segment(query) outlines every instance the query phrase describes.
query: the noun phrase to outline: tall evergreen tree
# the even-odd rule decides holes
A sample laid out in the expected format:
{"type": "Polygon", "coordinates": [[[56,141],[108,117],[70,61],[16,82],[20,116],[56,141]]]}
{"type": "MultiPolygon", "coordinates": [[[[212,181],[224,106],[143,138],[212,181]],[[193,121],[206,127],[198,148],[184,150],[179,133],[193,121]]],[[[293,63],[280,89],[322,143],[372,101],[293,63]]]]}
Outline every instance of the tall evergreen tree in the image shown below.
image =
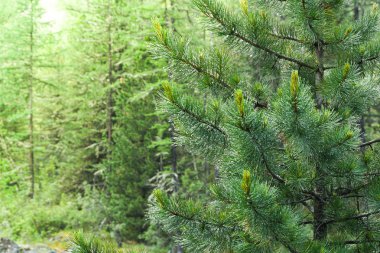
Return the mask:
{"type": "MultiPolygon", "coordinates": [[[[376,149],[377,140],[365,143],[360,142],[359,118],[379,99],[378,80],[372,71],[380,58],[380,47],[376,37],[378,29],[378,8],[375,4],[370,12],[356,20],[342,18],[344,1],[336,0],[241,1],[241,11],[237,11],[216,0],[193,0],[195,5],[208,21],[208,27],[224,40],[224,44],[200,50],[182,35],[165,30],[158,21],[154,21],[156,36],[155,53],[171,61],[170,67],[177,79],[195,85],[206,92],[213,93],[208,97],[207,110],[199,98],[182,92],[173,85],[163,84],[162,108],[173,116],[177,132],[176,142],[201,155],[218,165],[220,176],[218,183],[211,190],[215,201],[207,203],[170,197],[159,190],[155,190],[155,200],[150,210],[150,217],[163,225],[167,231],[177,235],[181,245],[190,252],[377,252],[380,248],[380,233],[379,228],[380,200],[379,155],[376,149]],[[281,71],[280,88],[253,81],[242,67],[234,64],[248,55],[268,69],[266,62],[275,61],[281,71]]],[[[270,71],[261,72],[270,75],[270,71]]]]}
{"type": "Polygon", "coordinates": [[[44,81],[39,77],[41,71],[46,67],[51,65],[47,62],[48,54],[43,52],[48,46],[48,37],[43,31],[43,26],[40,21],[43,13],[38,0],[19,0],[8,4],[13,7],[16,15],[12,15],[4,26],[5,31],[2,35],[3,46],[2,64],[3,78],[5,79],[3,92],[7,91],[5,98],[11,98],[8,102],[13,103],[14,108],[16,109],[13,117],[17,117],[20,124],[24,124],[24,131],[15,129],[18,133],[18,144],[23,144],[23,153],[27,157],[12,157],[12,154],[8,154],[8,158],[17,160],[17,166],[24,167],[25,160],[27,161],[29,172],[27,177],[30,179],[29,188],[29,195],[32,199],[35,193],[35,185],[37,176],[39,169],[35,158],[38,147],[38,141],[36,138],[37,125],[35,111],[35,106],[39,89],[45,85],[44,81]],[[24,116],[26,120],[21,120],[24,116]]]}

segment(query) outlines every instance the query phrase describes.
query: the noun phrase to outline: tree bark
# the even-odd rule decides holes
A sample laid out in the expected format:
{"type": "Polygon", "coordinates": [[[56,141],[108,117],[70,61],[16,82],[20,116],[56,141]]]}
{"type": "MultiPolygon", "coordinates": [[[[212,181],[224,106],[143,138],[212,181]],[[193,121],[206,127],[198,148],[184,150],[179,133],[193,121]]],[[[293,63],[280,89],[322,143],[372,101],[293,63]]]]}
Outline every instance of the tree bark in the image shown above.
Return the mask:
{"type": "MultiPolygon", "coordinates": [[[[358,123],[360,130],[360,138],[362,143],[364,143],[366,142],[365,133],[365,120],[364,116],[362,116],[359,121],[358,123]]],[[[359,20],[359,17],[360,13],[358,0],[355,0],[354,3],[353,14],[354,12],[354,19],[355,21],[359,20]]],[[[365,149],[366,148],[361,146],[360,148],[363,153],[365,149]]],[[[359,64],[359,67],[362,71],[362,64],[359,64]]]]}
{"type": "Polygon", "coordinates": [[[111,0],[108,0],[108,16],[107,20],[108,24],[107,23],[108,42],[107,40],[108,48],[108,82],[107,103],[106,107],[107,115],[106,127],[107,135],[107,155],[109,160],[112,154],[113,138],[112,139],[113,131],[113,118],[114,114],[113,101],[113,88],[112,86],[114,81],[113,72],[113,54],[112,49],[113,51],[112,30],[112,15],[111,4],[112,6],[111,0]]]}
{"type": "Polygon", "coordinates": [[[34,23],[34,0],[30,0],[31,7],[30,15],[30,19],[31,25],[30,34],[29,40],[30,46],[29,51],[30,49],[29,66],[29,86],[28,91],[29,101],[28,105],[29,113],[29,160],[30,180],[30,190],[29,194],[30,198],[34,198],[35,190],[35,169],[34,146],[34,116],[33,112],[34,100],[34,84],[33,80],[34,72],[34,65],[33,67],[34,59],[34,34],[35,30],[34,23]]]}
{"type": "MultiPolygon", "coordinates": [[[[316,171],[316,175],[315,192],[320,197],[314,197],[314,224],[313,230],[314,240],[322,240],[326,239],[327,235],[327,225],[325,222],[326,219],[324,198],[325,194],[325,182],[322,168],[317,164],[316,171]]],[[[324,52],[323,48],[322,43],[317,42],[315,46],[315,50],[318,63],[318,68],[316,74],[315,88],[316,90],[316,100],[317,108],[321,110],[323,101],[321,96],[318,91],[319,87],[322,83],[324,79],[324,52]]]]}

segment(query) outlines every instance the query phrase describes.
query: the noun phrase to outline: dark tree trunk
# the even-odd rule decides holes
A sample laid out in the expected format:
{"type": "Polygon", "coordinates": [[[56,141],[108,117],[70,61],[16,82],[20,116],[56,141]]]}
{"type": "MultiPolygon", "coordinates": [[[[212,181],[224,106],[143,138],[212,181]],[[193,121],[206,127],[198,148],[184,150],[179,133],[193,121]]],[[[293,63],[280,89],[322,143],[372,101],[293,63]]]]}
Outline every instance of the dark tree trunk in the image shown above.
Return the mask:
{"type": "MultiPolygon", "coordinates": [[[[314,240],[324,240],[327,236],[327,224],[325,223],[326,219],[324,198],[325,194],[325,182],[322,168],[318,164],[316,170],[316,182],[314,187],[315,189],[316,196],[314,196],[314,221],[313,234],[314,240]]],[[[321,110],[323,102],[321,95],[319,93],[319,86],[323,83],[324,77],[324,52],[323,48],[322,43],[317,42],[315,46],[316,51],[316,55],[318,62],[318,68],[316,72],[316,79],[315,83],[316,95],[315,94],[316,100],[317,108],[321,110]]]]}

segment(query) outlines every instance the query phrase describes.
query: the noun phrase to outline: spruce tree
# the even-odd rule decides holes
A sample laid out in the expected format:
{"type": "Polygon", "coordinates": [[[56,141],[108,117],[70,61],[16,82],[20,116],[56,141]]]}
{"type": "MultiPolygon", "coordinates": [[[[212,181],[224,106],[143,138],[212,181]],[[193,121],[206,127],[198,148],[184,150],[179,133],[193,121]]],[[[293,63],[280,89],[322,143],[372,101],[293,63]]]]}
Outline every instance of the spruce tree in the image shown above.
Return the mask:
{"type": "Polygon", "coordinates": [[[171,197],[159,190],[154,191],[155,198],[149,211],[150,218],[161,223],[165,230],[177,236],[179,243],[189,252],[376,252],[380,250],[380,187],[377,140],[361,143],[359,121],[370,106],[378,101],[379,91],[376,69],[380,55],[380,45],[376,38],[378,29],[378,8],[375,4],[371,11],[354,21],[344,15],[345,0],[270,0],[240,1],[240,9],[227,6],[219,0],[193,0],[195,6],[205,18],[207,27],[223,41],[207,48],[197,48],[186,35],[164,29],[158,20],[153,21],[156,34],[155,53],[168,60],[175,80],[192,85],[209,94],[206,110],[202,98],[181,92],[173,83],[163,84],[161,108],[170,114],[175,123],[177,145],[185,145],[192,153],[202,155],[218,166],[220,175],[217,184],[210,189],[214,200],[208,203],[171,197]],[[263,70],[257,81],[250,77],[249,68],[241,65],[250,60],[259,63],[263,70]],[[280,86],[264,83],[275,75],[280,86]]]}

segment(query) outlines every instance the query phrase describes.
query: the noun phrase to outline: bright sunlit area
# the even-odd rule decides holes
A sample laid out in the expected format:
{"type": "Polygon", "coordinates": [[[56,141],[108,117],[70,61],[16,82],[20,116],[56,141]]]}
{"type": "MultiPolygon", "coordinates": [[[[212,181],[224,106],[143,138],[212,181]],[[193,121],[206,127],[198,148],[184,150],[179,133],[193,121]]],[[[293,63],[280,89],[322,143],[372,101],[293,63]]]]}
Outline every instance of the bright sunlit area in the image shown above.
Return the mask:
{"type": "Polygon", "coordinates": [[[380,15],[377,0],[308,0],[0,0],[0,253],[380,253],[380,15]]]}
{"type": "Polygon", "coordinates": [[[63,26],[67,15],[64,7],[63,0],[40,0],[40,4],[42,8],[44,11],[44,13],[42,17],[42,21],[51,23],[53,30],[60,30],[63,26]]]}

